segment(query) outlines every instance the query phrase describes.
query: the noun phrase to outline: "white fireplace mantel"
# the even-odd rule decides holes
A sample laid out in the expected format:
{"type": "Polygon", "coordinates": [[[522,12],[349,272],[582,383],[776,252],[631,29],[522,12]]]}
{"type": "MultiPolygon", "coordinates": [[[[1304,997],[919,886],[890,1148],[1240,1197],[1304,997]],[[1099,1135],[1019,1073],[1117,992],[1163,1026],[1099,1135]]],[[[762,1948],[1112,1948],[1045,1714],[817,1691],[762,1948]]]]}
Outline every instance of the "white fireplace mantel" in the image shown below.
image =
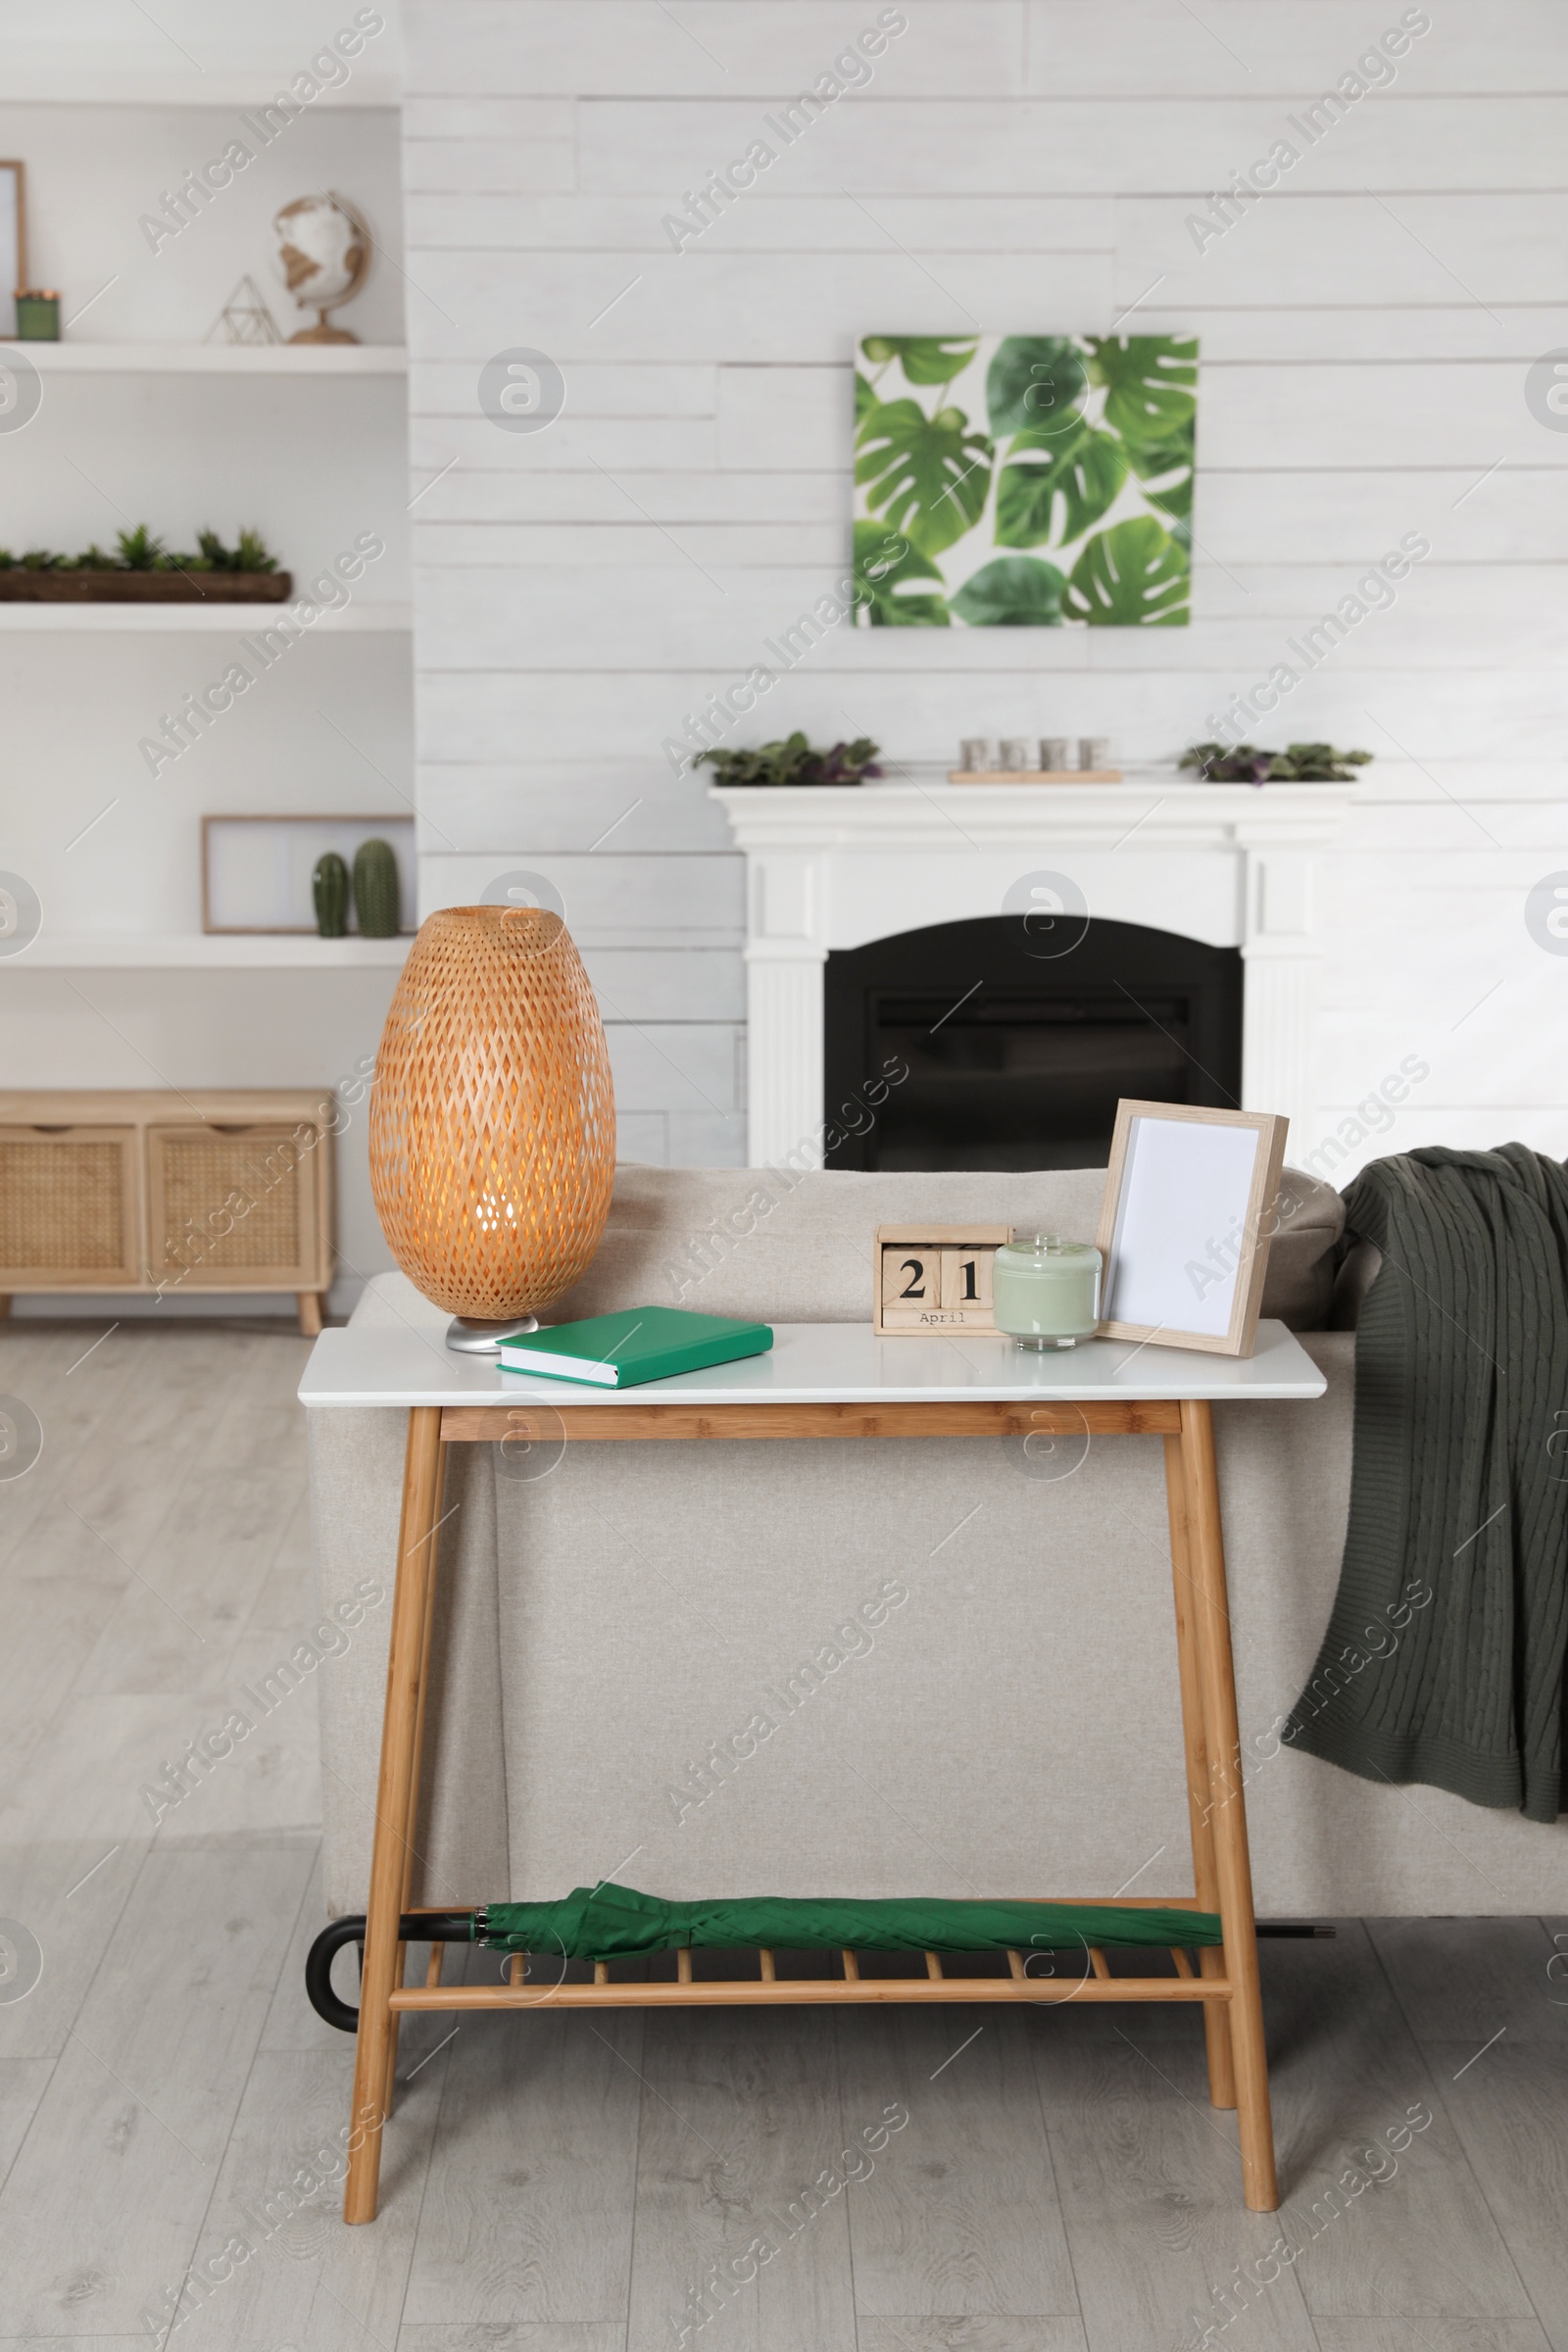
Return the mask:
{"type": "Polygon", "coordinates": [[[1131,922],[1241,949],[1245,963],[1243,1106],[1286,1112],[1303,1144],[1316,1106],[1314,855],[1337,831],[1354,787],[1201,785],[1159,773],[1107,786],[953,786],[936,770],[931,779],[837,788],[714,788],[747,861],[749,1161],[760,1166],[810,1146],[823,1124],[824,964],[829,952],[936,924],[1007,910],[1009,890],[1037,875],[1065,876],[1091,915],[1131,922]]]}

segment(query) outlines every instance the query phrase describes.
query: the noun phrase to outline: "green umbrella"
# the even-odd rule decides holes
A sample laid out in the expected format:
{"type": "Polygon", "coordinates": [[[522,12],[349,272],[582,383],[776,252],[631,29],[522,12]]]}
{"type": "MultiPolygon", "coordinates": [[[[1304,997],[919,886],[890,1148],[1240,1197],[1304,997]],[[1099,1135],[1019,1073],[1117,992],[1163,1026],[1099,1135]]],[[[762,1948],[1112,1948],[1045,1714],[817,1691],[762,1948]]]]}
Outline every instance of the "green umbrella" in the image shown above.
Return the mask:
{"type": "Polygon", "coordinates": [[[540,1903],[492,1903],[474,1915],[472,1939],[491,1948],[599,1961],[679,1947],[944,1951],[1045,1950],[1102,1944],[1156,1947],[1219,1945],[1223,1937],[1217,1915],[1183,1909],[999,1900],[804,1898],[763,1897],[683,1902],[664,1900],[608,1882],[594,1887],[580,1886],[563,1900],[540,1903]]]}
{"type": "MultiPolygon", "coordinates": [[[[1222,1943],[1222,1921],[1213,1913],[1168,1907],[1005,1900],[795,1898],[761,1897],[715,1901],[671,1902],[607,1882],[547,1903],[494,1903],[475,1910],[404,1914],[400,1926],[404,1941],[460,1941],[544,1957],[599,1961],[693,1946],[750,1949],[942,1952],[1082,1950],[1093,1946],[1196,1947],[1222,1943]]],[[[333,1920],[314,1940],[306,1965],[306,1984],[312,2004],[326,2022],[346,2032],[357,2031],[359,2012],[332,1989],[331,1972],[334,1955],[346,1942],[364,1943],[366,1917],[358,1913],[333,1920]]],[[[1333,1930],[1276,1925],[1264,1934],[1332,1935],[1333,1930]]]]}

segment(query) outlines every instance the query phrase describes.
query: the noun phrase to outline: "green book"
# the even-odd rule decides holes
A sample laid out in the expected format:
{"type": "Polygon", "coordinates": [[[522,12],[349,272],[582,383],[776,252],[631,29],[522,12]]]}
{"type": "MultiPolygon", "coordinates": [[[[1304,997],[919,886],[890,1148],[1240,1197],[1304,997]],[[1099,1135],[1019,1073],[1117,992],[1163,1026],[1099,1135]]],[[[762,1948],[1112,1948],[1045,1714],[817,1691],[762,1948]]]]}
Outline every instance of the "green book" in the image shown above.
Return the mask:
{"type": "Polygon", "coordinates": [[[764,1324],[659,1306],[649,1306],[581,1320],[502,1341],[500,1352],[502,1369],[622,1389],[763,1352],[772,1348],[773,1330],[764,1324]]]}

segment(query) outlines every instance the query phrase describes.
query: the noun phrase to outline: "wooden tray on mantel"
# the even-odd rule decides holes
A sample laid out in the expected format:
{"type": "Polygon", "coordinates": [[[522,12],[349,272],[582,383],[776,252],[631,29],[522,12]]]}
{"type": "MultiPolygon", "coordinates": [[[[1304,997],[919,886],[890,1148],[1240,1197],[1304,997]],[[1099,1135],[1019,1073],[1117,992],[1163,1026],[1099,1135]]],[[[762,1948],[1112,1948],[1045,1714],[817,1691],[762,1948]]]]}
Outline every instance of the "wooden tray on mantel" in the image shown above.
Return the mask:
{"type": "Polygon", "coordinates": [[[1079,784],[1121,783],[1124,771],[1108,768],[1094,770],[1079,769],[1055,771],[1000,770],[994,771],[949,771],[948,782],[956,784],[1079,784]]]}

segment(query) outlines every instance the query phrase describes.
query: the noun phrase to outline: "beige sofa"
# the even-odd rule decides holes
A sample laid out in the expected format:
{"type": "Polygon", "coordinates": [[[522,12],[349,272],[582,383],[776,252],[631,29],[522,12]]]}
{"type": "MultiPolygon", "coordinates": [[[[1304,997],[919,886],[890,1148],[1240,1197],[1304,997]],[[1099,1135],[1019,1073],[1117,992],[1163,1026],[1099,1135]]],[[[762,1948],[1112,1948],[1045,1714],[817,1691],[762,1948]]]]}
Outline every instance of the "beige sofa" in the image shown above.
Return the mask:
{"type": "MultiPolygon", "coordinates": [[[[549,1448],[511,1465],[485,1445],[455,1447],[448,1480],[416,1900],[437,1904],[552,1897],[607,1875],[668,1895],[1191,1891],[1161,1459],[1157,1441],[1113,1437],[1029,1458],[1022,1441],[944,1440],[549,1448]]],[[[1330,1385],[1317,1402],[1218,1406],[1216,1417],[1256,1897],[1260,1916],[1568,1911],[1568,1842],[1562,1834],[1430,1789],[1378,1788],[1280,1746],[1275,1733],[1312,1665],[1336,1587],[1349,1477],[1353,1334],[1325,1328],[1343,1205],[1328,1188],[1288,1170],[1264,1308],[1298,1327],[1330,1385]]],[[[783,1321],[868,1319],[872,1231],[879,1222],[978,1218],[1093,1233],[1103,1173],[918,1175],[623,1169],[595,1265],[550,1319],[659,1300],[783,1321]]],[[[322,1616],[362,1585],[391,1586],[405,1424],[395,1411],[316,1408],[310,1413],[315,1526],[322,1616]]],[[[364,1908],[390,1610],[383,1597],[319,1669],[329,1910],[364,1908]]],[[[366,1325],[446,1320],[395,1274],[372,1282],[355,1314],[366,1325]]]]}

